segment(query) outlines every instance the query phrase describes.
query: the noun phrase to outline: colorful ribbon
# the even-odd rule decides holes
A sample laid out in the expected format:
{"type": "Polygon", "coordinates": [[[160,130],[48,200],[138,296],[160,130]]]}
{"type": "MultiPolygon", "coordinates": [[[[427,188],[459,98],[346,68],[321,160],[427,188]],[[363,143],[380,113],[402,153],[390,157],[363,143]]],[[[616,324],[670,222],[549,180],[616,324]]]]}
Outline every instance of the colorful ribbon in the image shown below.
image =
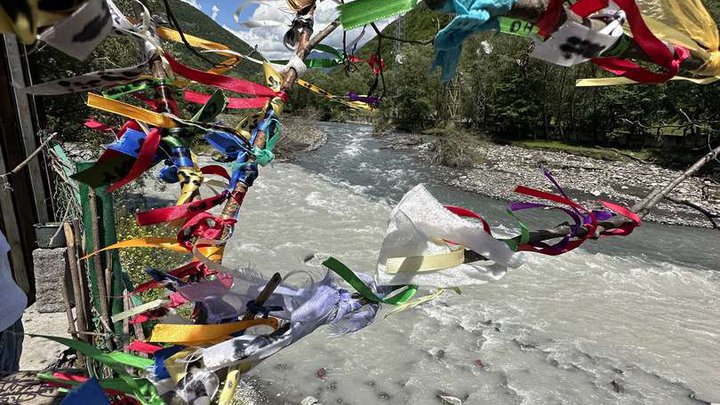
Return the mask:
{"type": "Polygon", "coordinates": [[[161,324],[155,325],[149,342],[156,342],[192,345],[214,342],[227,339],[233,334],[256,326],[269,326],[276,330],[278,327],[278,321],[274,318],[258,318],[260,319],[249,320],[230,323],[203,325],[161,324]]]}
{"type": "Polygon", "coordinates": [[[348,30],[369,24],[373,22],[389,18],[399,14],[405,13],[411,10],[415,7],[417,0],[357,0],[345,3],[338,6],[340,22],[345,30],[348,30]]]}
{"type": "Polygon", "coordinates": [[[382,298],[378,296],[350,269],[337,259],[330,257],[321,264],[337,274],[347,282],[361,295],[366,299],[375,303],[384,303],[392,305],[399,305],[407,302],[416,294],[418,287],[414,285],[408,285],[399,293],[388,298],[382,298]]]}

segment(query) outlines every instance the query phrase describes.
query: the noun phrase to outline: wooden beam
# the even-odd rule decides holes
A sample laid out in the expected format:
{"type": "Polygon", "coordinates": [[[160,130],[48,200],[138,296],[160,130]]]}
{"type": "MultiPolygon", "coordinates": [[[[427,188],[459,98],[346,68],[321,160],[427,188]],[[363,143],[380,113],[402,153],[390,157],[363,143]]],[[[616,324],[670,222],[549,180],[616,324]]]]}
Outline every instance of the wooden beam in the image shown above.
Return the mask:
{"type": "MultiPolygon", "coordinates": [[[[17,91],[13,91],[15,101],[20,133],[22,137],[25,154],[27,157],[37,149],[38,144],[31,106],[29,99],[30,96],[17,91]]],[[[47,200],[45,190],[43,173],[39,159],[34,159],[27,166],[31,182],[33,186],[32,190],[34,205],[38,222],[47,222],[49,218],[47,200]]],[[[12,84],[27,85],[25,78],[19,44],[14,36],[7,35],[5,39],[5,47],[7,55],[10,77],[12,84]]]]}

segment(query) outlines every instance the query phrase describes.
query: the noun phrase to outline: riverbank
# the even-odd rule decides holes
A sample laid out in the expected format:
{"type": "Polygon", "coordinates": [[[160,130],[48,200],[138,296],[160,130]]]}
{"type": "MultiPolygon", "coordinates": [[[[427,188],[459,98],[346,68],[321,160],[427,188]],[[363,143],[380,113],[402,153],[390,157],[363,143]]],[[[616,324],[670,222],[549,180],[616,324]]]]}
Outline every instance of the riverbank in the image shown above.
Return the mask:
{"type": "Polygon", "coordinates": [[[280,161],[291,161],[295,159],[299,153],[312,151],[322,146],[327,140],[327,134],[315,126],[308,124],[308,120],[290,117],[283,120],[282,124],[283,126],[281,137],[276,147],[275,153],[280,161]]]}
{"type": "MultiPolygon", "coordinates": [[[[517,184],[552,191],[549,181],[540,174],[540,167],[548,168],[561,185],[576,199],[591,207],[597,199],[609,200],[630,206],[645,197],[655,188],[665,184],[680,175],[681,171],[666,169],[654,164],[620,156],[615,160],[605,160],[559,151],[533,149],[511,145],[502,145],[489,142],[477,142],[464,153],[478,156],[473,167],[459,168],[444,166],[449,184],[463,190],[506,201],[524,200],[513,191],[517,184]]],[[[664,200],[647,216],[646,220],[665,224],[698,227],[712,227],[712,223],[695,209],[664,200]]],[[[706,178],[692,177],[680,185],[670,196],[675,199],[695,204],[711,212],[720,212],[720,200],[704,199],[704,191],[718,189],[718,184],[706,178]]],[[[438,141],[438,137],[404,134],[392,134],[382,139],[387,148],[416,148],[429,164],[433,164],[433,144],[438,141]]]]}

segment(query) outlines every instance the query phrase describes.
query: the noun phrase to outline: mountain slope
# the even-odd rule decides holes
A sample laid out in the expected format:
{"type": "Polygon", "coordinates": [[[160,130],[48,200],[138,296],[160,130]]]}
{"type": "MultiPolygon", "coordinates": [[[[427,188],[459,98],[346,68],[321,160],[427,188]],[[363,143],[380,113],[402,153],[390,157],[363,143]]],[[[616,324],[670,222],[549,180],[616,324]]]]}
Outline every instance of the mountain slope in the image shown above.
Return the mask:
{"type": "MultiPolygon", "coordinates": [[[[142,49],[133,37],[108,37],[85,61],[79,61],[49,47],[44,47],[30,54],[33,73],[33,79],[35,83],[70,77],[102,69],[116,68],[136,64],[143,60],[142,49]]],[[[38,97],[41,126],[58,132],[63,140],[84,140],[99,145],[104,143],[108,140],[86,129],[82,124],[87,116],[94,116],[110,124],[120,125],[122,121],[119,117],[86,107],[84,93],[57,96],[38,97]]],[[[179,0],[169,0],[170,5],[184,32],[212,41],[223,44],[236,51],[247,55],[253,50],[250,46],[223,28],[203,12],[179,0]]],[[[190,66],[205,70],[210,68],[209,64],[196,56],[181,43],[165,42],[163,47],[177,59],[190,66]]],[[[226,74],[252,79],[256,81],[261,79],[258,74],[261,69],[258,65],[248,62],[244,62],[239,66],[226,74]]],[[[164,16],[165,10],[162,0],[144,0],[151,13],[164,16]]],[[[133,0],[115,0],[118,7],[128,16],[134,16],[132,5],[133,0]]],[[[213,61],[221,62],[225,57],[209,56],[213,61]]],[[[189,106],[192,110],[197,106],[189,106]]]]}
{"type": "MultiPolygon", "coordinates": [[[[169,0],[172,12],[177,19],[184,33],[191,34],[215,42],[222,44],[237,52],[244,54],[249,54],[254,50],[251,46],[221,26],[206,14],[192,6],[180,0],[169,0]]],[[[168,49],[182,61],[198,68],[209,68],[209,64],[195,55],[180,43],[165,44],[168,49]]],[[[262,69],[257,65],[246,61],[228,73],[237,76],[246,76],[256,73],[262,69]]],[[[166,17],[166,11],[162,0],[151,0],[146,2],[151,13],[166,17]]],[[[223,61],[224,57],[210,57],[215,61],[223,61]]]]}

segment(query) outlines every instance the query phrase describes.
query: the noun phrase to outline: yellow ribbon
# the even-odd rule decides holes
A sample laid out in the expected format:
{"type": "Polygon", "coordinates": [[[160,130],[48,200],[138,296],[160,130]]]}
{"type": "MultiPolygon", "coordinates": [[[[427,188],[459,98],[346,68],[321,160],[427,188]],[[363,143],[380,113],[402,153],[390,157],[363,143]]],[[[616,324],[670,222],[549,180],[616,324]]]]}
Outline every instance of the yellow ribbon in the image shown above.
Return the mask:
{"type": "Polygon", "coordinates": [[[193,356],[197,350],[196,348],[187,348],[182,350],[167,358],[164,362],[164,366],[170,377],[176,384],[187,374],[187,369],[191,361],[185,359],[193,356]]]}
{"type": "Polygon", "coordinates": [[[392,274],[399,273],[408,273],[436,271],[455,267],[464,263],[465,258],[464,251],[464,247],[459,246],[450,248],[452,252],[420,256],[397,257],[387,259],[384,272],[392,274]]]}
{"type": "MultiPolygon", "coordinates": [[[[576,87],[586,87],[609,86],[621,85],[638,84],[636,81],[623,77],[613,77],[609,78],[602,78],[582,79],[576,80],[576,87]]],[[[700,78],[694,78],[682,76],[677,76],[670,79],[672,81],[686,81],[701,85],[705,85],[714,83],[720,80],[720,76],[700,78]]]]}
{"type": "Polygon", "coordinates": [[[153,112],[146,109],[122,102],[123,101],[113,100],[94,93],[89,93],[87,104],[88,106],[119,115],[142,122],[158,127],[167,128],[172,128],[177,126],[176,122],[170,117],[166,115],[153,112]]]}
{"type": "MultiPolygon", "coordinates": [[[[223,256],[225,247],[224,242],[223,244],[214,246],[209,246],[197,248],[198,252],[206,259],[214,263],[222,261],[223,256]]],[[[197,256],[194,260],[198,261],[197,256]]]]}
{"type": "MultiPolygon", "coordinates": [[[[441,288],[431,294],[416,299],[394,307],[385,314],[383,318],[387,318],[400,312],[410,309],[414,308],[422,304],[426,303],[435,299],[442,295],[446,290],[441,288]]],[[[461,294],[461,290],[457,287],[451,288],[459,295],[461,294]]]]}
{"type": "Polygon", "coordinates": [[[149,342],[158,342],[189,345],[195,345],[229,339],[231,334],[236,333],[255,326],[269,326],[276,330],[278,327],[278,321],[274,318],[260,318],[252,320],[242,321],[230,323],[198,325],[172,324],[157,324],[153,329],[149,342]]]}
{"type": "Polygon", "coordinates": [[[115,249],[128,248],[160,248],[181,253],[188,253],[187,249],[180,245],[175,238],[162,238],[146,237],[144,238],[140,238],[121,241],[91,253],[83,257],[82,259],[86,259],[104,251],[115,249]]]}
{"type": "MultiPolygon", "coordinates": [[[[218,67],[208,70],[209,73],[221,74],[233,68],[239,64],[240,58],[229,53],[223,53],[222,50],[231,51],[231,49],[224,45],[185,33],[183,33],[186,39],[190,45],[199,48],[216,51],[216,53],[230,57],[222,62],[218,67]]],[[[184,43],[178,31],[168,28],[162,27],[158,27],[156,31],[159,37],[163,39],[179,43],[184,43]]]]}
{"type": "Polygon", "coordinates": [[[179,168],[177,173],[181,190],[176,205],[180,205],[191,202],[199,189],[204,177],[200,170],[195,163],[193,158],[193,167],[189,167],[179,168]]]}
{"type": "Polygon", "coordinates": [[[330,100],[336,101],[341,103],[351,108],[364,110],[368,111],[372,111],[375,109],[366,103],[355,101],[348,101],[341,97],[336,96],[317,86],[300,79],[298,79],[296,83],[301,86],[317,94],[321,95],[330,100]]]}

